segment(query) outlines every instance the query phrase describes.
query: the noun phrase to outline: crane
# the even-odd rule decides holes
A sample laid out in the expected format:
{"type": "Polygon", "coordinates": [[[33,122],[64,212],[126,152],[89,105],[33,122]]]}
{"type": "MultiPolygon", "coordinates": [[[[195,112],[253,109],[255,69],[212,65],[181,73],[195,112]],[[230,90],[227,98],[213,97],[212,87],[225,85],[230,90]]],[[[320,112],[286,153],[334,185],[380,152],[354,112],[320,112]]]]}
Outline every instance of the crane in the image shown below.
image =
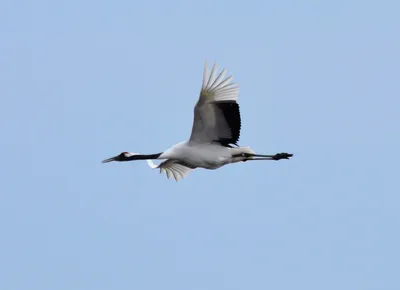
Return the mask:
{"type": "Polygon", "coordinates": [[[142,154],[131,152],[124,152],[114,157],[101,161],[104,163],[115,161],[124,162],[124,161],[147,160],[148,165],[153,169],[157,168],[160,169],[160,173],[165,172],[169,180],[172,175],[177,182],[186,176],[193,170],[197,168],[212,169],[216,169],[231,163],[260,160],[274,160],[289,159],[294,154],[282,153],[278,153],[274,155],[270,155],[258,154],[249,147],[240,147],[238,143],[241,127],[241,119],[239,107],[237,102],[238,98],[239,87],[237,83],[232,82],[233,75],[225,77],[228,71],[224,69],[217,75],[218,66],[215,62],[210,72],[206,61],[203,74],[203,81],[198,101],[194,109],[194,118],[191,135],[188,141],[181,142],[163,152],[154,154],[142,154]],[[152,160],[156,159],[165,160],[157,165],[152,160]]]}

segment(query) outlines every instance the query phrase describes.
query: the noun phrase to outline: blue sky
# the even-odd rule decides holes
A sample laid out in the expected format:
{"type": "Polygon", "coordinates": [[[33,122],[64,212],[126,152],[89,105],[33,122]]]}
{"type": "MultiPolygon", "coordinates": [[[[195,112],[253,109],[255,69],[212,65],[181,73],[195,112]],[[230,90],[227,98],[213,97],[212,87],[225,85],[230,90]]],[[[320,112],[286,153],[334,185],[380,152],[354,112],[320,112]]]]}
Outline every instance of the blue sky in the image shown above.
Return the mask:
{"type": "Polygon", "coordinates": [[[399,1],[44,1],[4,1],[0,3],[0,71],[1,121],[0,278],[0,289],[60,290],[151,289],[177,290],[224,289],[400,289],[400,193],[399,178],[400,38],[399,1]],[[243,122],[240,143],[263,153],[290,152],[296,154],[291,161],[246,163],[227,166],[215,171],[197,170],[177,184],[149,168],[144,162],[101,164],[101,160],[124,151],[157,153],[189,137],[194,104],[198,98],[204,60],[215,61],[233,73],[241,88],[239,97],[243,122]]]}

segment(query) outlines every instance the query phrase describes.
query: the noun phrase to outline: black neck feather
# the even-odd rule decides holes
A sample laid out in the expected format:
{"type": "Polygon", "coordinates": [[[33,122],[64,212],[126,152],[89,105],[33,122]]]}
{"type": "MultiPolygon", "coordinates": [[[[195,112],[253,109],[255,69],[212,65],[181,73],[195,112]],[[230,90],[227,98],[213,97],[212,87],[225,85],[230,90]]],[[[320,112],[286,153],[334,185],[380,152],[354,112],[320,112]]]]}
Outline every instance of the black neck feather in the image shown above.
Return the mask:
{"type": "Polygon", "coordinates": [[[158,154],[141,155],[134,155],[129,157],[125,157],[125,159],[124,161],[141,160],[153,159],[157,159],[162,153],[156,153],[158,154]]]}

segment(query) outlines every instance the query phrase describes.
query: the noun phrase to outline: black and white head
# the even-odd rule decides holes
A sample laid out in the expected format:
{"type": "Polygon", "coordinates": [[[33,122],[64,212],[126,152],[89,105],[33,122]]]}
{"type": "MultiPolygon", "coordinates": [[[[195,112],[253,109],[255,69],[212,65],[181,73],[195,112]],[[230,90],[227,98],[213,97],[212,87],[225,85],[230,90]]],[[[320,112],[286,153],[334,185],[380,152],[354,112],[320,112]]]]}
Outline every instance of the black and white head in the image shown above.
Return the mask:
{"type": "Polygon", "coordinates": [[[130,152],[122,152],[122,153],[114,157],[103,160],[102,163],[106,163],[114,161],[120,161],[118,162],[127,161],[135,160],[134,157],[139,155],[138,153],[130,152]]]}
{"type": "Polygon", "coordinates": [[[122,153],[114,157],[107,159],[103,160],[102,163],[106,163],[114,161],[120,161],[118,162],[127,161],[141,160],[154,159],[158,159],[162,153],[152,154],[145,154],[147,155],[131,152],[122,152],[122,153]]]}

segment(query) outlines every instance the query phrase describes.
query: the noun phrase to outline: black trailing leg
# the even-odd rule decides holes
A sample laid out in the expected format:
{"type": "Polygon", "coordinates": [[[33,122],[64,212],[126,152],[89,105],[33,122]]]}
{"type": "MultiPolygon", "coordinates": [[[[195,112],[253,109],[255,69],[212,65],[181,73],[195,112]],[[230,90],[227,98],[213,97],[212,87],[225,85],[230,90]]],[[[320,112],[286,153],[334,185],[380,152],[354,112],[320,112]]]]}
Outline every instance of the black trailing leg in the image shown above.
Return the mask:
{"type": "MultiPolygon", "coordinates": [[[[283,159],[288,159],[293,156],[293,154],[285,153],[278,153],[274,155],[264,155],[258,154],[244,153],[240,153],[242,154],[236,154],[231,156],[234,157],[243,157],[248,158],[248,160],[273,160],[277,161],[283,159]]],[[[248,161],[247,160],[243,160],[246,161],[248,161]]]]}
{"type": "Polygon", "coordinates": [[[272,158],[274,160],[288,159],[293,156],[293,154],[285,153],[279,153],[275,154],[272,158]]]}

